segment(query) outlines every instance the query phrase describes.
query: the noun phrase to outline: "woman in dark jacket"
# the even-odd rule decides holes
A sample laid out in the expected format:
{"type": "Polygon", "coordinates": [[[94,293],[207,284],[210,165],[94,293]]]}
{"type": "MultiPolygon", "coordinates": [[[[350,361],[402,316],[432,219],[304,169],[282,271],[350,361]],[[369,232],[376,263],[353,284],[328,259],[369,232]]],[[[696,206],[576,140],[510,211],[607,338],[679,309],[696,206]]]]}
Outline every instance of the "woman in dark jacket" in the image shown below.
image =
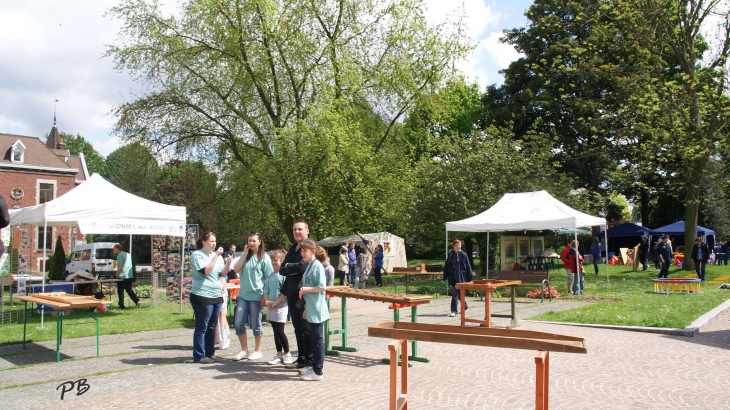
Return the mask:
{"type": "Polygon", "coordinates": [[[697,237],[691,253],[691,258],[694,264],[697,275],[700,280],[705,281],[705,267],[707,262],[709,258],[709,249],[707,245],[703,243],[701,237],[697,237]]]}
{"type": "MultiPolygon", "coordinates": [[[[450,285],[453,287],[450,317],[454,317],[458,312],[458,307],[460,300],[460,291],[455,288],[456,283],[469,282],[473,281],[473,272],[467,254],[461,250],[462,246],[461,240],[453,240],[453,251],[450,252],[445,263],[443,279],[444,283],[448,279],[450,285]]],[[[469,308],[465,302],[465,310],[469,308]]]]}

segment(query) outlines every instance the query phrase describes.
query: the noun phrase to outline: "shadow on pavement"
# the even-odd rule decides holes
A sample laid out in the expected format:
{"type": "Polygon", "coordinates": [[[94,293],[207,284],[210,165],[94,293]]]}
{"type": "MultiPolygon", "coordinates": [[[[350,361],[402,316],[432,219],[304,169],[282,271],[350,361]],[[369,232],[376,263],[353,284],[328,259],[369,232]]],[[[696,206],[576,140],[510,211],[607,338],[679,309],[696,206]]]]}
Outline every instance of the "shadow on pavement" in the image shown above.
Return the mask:
{"type": "Polygon", "coordinates": [[[171,350],[192,351],[192,345],[151,345],[149,346],[138,346],[132,347],[133,349],[148,350],[171,350]]]}
{"type": "Polygon", "coordinates": [[[723,349],[730,350],[730,329],[726,329],[722,330],[700,332],[696,337],[674,336],[666,335],[664,337],[679,341],[723,349]]]}
{"type": "MultiPolygon", "coordinates": [[[[26,350],[21,350],[15,353],[5,355],[0,358],[0,362],[5,361],[15,366],[21,366],[56,362],[56,353],[55,349],[47,348],[43,346],[26,342],[26,350]]],[[[63,353],[63,347],[60,356],[61,360],[86,358],[85,356],[81,357],[70,356],[63,353]]]]}
{"type": "Polygon", "coordinates": [[[151,357],[143,358],[125,359],[121,359],[120,362],[125,364],[137,366],[157,365],[166,364],[170,364],[183,363],[187,361],[192,361],[192,357],[186,356],[184,357],[151,357]]]}

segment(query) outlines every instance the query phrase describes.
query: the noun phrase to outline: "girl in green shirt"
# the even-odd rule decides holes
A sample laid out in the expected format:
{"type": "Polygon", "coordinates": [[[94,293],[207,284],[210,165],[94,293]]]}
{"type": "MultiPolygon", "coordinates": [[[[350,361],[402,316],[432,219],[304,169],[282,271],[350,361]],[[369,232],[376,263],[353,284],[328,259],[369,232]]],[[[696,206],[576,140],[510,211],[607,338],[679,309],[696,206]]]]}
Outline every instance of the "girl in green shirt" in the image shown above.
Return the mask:
{"type": "MultiPolygon", "coordinates": [[[[300,375],[301,379],[307,381],[321,381],[323,377],[324,349],[324,341],[323,336],[324,322],[329,319],[329,312],[325,301],[326,279],[323,263],[327,256],[325,250],[312,240],[306,239],[300,243],[302,259],[309,263],[302,280],[302,286],[298,295],[306,301],[304,315],[309,325],[313,356],[313,363],[312,368],[305,371],[300,375]]],[[[299,312],[292,312],[293,315],[299,312]]]]}

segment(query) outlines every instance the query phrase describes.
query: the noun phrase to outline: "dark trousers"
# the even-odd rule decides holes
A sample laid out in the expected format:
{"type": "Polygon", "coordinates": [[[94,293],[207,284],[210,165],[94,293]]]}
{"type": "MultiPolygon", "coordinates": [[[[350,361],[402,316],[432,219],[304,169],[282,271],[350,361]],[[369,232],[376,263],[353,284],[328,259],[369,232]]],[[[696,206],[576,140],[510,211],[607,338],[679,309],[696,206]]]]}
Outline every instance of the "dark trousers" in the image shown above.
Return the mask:
{"type": "Polygon", "coordinates": [[[594,258],[594,262],[593,263],[595,271],[595,274],[598,275],[599,273],[598,258],[594,258]]]}
{"type": "Polygon", "coordinates": [[[343,286],[345,281],[345,276],[346,272],[344,271],[338,271],[339,283],[340,286],[343,286]]]}
{"type": "Polygon", "coordinates": [[[298,294],[287,297],[287,302],[293,325],[296,338],[298,354],[297,362],[311,364],[313,360],[312,356],[311,345],[310,330],[308,322],[302,318],[302,312],[294,306],[299,299],[298,294]]]}
{"type": "Polygon", "coordinates": [[[313,354],[313,358],[312,369],[316,375],[323,375],[324,351],[324,340],[323,336],[324,322],[321,323],[309,323],[309,329],[311,337],[311,347],[313,354]]]}
{"type": "Polygon", "coordinates": [[[660,272],[658,276],[660,278],[668,278],[669,261],[664,261],[663,263],[662,261],[662,266],[660,272]]]}
{"type": "Polygon", "coordinates": [[[647,271],[647,259],[648,259],[647,255],[640,255],[640,263],[642,264],[644,272],[646,269],[647,271]]]}
{"type": "MultiPolygon", "coordinates": [[[[451,308],[451,312],[455,314],[459,313],[458,308],[459,310],[460,302],[460,290],[456,289],[454,285],[452,293],[451,308]]],[[[468,305],[465,300],[465,310],[468,309],[468,305]]]]}
{"type": "Polygon", "coordinates": [[[118,283],[118,289],[119,307],[124,309],[124,290],[128,294],[131,299],[135,304],[139,302],[139,300],[132,288],[132,285],[135,279],[123,279],[123,281],[118,283]]]}
{"type": "Polygon", "coordinates": [[[289,348],[288,339],[285,333],[285,323],[276,322],[270,321],[273,330],[275,345],[278,352],[289,353],[289,348]]]}
{"type": "Polygon", "coordinates": [[[349,284],[354,284],[356,280],[356,266],[349,266],[349,270],[348,281],[349,284]]]}
{"type": "Polygon", "coordinates": [[[376,286],[382,286],[382,280],[381,273],[382,267],[374,267],[373,270],[373,274],[375,278],[376,282],[376,286]]]}
{"type": "Polygon", "coordinates": [[[215,345],[216,327],[218,323],[218,317],[222,307],[222,303],[207,305],[192,305],[195,315],[195,327],[193,339],[193,358],[195,363],[205,357],[210,357],[214,355],[215,351],[215,345]]]}
{"type": "Polygon", "coordinates": [[[695,268],[697,274],[699,279],[703,281],[705,280],[705,275],[706,261],[697,260],[693,260],[695,268]]]}

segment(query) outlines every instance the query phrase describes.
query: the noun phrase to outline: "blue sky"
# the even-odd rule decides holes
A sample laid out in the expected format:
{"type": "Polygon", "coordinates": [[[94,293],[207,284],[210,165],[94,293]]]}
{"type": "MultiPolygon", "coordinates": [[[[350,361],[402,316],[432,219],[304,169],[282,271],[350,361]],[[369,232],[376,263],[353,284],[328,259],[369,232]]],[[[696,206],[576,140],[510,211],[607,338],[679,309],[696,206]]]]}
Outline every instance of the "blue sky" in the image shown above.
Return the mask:
{"type": "MultiPolygon", "coordinates": [[[[105,46],[115,41],[120,24],[102,15],[117,1],[99,0],[27,0],[20,2],[0,1],[0,106],[0,132],[43,137],[53,126],[54,101],[58,99],[58,126],[61,131],[81,134],[105,156],[118,147],[118,142],[110,136],[114,119],[110,114],[113,107],[129,99],[129,90],[139,89],[127,73],[115,71],[111,60],[103,57],[105,46]]],[[[450,1],[444,0],[426,0],[427,6],[426,14],[430,22],[437,23],[452,15],[456,7],[463,7],[466,12],[469,34],[477,45],[475,51],[458,66],[468,77],[479,82],[482,88],[489,84],[502,82],[502,77],[497,72],[518,57],[513,48],[497,42],[504,29],[524,26],[526,21],[523,12],[533,1],[519,0],[500,2],[477,0],[450,1]]]]}

